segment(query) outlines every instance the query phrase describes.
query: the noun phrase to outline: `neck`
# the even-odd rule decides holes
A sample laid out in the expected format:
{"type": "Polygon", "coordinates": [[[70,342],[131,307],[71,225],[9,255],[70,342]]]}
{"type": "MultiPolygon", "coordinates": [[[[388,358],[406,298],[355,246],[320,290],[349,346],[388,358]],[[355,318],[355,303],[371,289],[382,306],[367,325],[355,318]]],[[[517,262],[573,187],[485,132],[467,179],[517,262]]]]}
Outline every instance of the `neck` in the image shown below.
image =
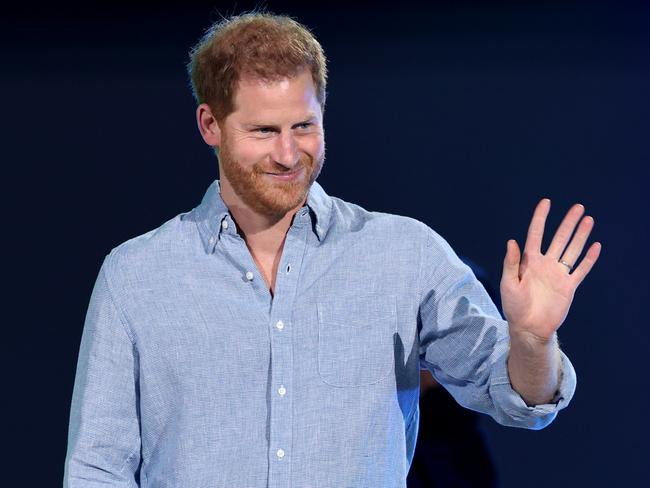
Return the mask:
{"type": "Polygon", "coordinates": [[[242,202],[227,182],[223,181],[220,187],[221,196],[236,223],[239,233],[246,242],[249,248],[254,248],[259,254],[264,255],[276,254],[281,248],[289,228],[297,211],[305,204],[307,197],[298,205],[288,211],[283,215],[273,216],[263,215],[254,211],[242,202]]]}

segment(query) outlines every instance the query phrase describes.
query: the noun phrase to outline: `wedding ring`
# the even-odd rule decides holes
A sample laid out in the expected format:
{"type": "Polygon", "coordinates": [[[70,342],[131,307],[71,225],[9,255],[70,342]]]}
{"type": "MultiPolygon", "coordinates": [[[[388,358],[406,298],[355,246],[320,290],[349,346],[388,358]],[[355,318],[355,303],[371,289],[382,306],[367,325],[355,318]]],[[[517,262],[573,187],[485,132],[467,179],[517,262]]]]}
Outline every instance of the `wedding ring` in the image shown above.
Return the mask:
{"type": "Polygon", "coordinates": [[[558,261],[563,265],[567,267],[570,273],[572,271],[573,267],[573,266],[566,262],[562,260],[558,261]]]}

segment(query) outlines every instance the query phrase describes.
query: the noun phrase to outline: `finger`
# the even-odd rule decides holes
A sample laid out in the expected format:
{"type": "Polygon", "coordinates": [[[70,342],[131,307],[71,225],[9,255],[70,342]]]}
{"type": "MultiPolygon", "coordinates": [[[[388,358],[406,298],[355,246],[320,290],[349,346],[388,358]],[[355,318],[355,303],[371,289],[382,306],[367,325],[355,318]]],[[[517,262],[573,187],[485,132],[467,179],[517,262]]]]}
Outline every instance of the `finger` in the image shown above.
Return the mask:
{"type": "Polygon", "coordinates": [[[524,248],[524,253],[540,253],[545,224],[550,208],[550,199],[544,198],[536,206],[528,231],[526,242],[524,248]]]}
{"type": "Polygon", "coordinates": [[[561,260],[573,266],[577,261],[584,248],[587,240],[594,226],[594,219],[590,216],[586,216],[581,220],[577,230],[571,241],[562,256],[561,260]]]}
{"type": "Polygon", "coordinates": [[[573,233],[578,222],[584,212],[584,206],[580,204],[575,204],[570,209],[565,216],[554,236],[545,255],[558,259],[559,259],[573,233]]]}
{"type": "Polygon", "coordinates": [[[576,288],[581,283],[590,271],[597,260],[600,254],[602,246],[599,242],[595,242],[595,243],[591,245],[582,261],[579,266],[575,269],[571,275],[574,280],[576,288]]]}
{"type": "Polygon", "coordinates": [[[509,282],[518,282],[519,278],[519,267],[521,254],[517,242],[511,239],[507,241],[507,250],[503,265],[502,281],[509,282]]]}

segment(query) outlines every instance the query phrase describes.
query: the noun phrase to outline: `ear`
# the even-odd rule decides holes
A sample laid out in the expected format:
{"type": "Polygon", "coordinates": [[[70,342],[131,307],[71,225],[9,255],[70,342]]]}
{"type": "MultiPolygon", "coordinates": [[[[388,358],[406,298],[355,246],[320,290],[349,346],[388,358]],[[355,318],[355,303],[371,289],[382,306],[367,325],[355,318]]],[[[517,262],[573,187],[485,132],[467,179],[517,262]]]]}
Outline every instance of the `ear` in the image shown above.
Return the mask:
{"type": "Polygon", "coordinates": [[[208,104],[202,103],[197,108],[196,113],[197,125],[200,133],[204,141],[210,146],[219,146],[221,138],[221,131],[216,119],[213,114],[211,109],[208,104]]]}

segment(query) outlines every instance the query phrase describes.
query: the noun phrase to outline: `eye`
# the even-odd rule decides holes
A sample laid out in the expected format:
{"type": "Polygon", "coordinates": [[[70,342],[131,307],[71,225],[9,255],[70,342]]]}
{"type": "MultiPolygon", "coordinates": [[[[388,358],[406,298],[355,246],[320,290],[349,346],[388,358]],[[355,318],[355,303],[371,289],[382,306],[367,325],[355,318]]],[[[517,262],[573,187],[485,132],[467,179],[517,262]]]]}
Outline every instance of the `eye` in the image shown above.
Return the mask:
{"type": "Polygon", "coordinates": [[[305,122],[303,123],[297,124],[297,126],[296,127],[300,129],[305,129],[309,128],[312,124],[311,122],[305,122]]]}
{"type": "Polygon", "coordinates": [[[261,128],[257,128],[253,131],[263,134],[268,134],[272,132],[272,129],[268,127],[259,127],[261,128]]]}

